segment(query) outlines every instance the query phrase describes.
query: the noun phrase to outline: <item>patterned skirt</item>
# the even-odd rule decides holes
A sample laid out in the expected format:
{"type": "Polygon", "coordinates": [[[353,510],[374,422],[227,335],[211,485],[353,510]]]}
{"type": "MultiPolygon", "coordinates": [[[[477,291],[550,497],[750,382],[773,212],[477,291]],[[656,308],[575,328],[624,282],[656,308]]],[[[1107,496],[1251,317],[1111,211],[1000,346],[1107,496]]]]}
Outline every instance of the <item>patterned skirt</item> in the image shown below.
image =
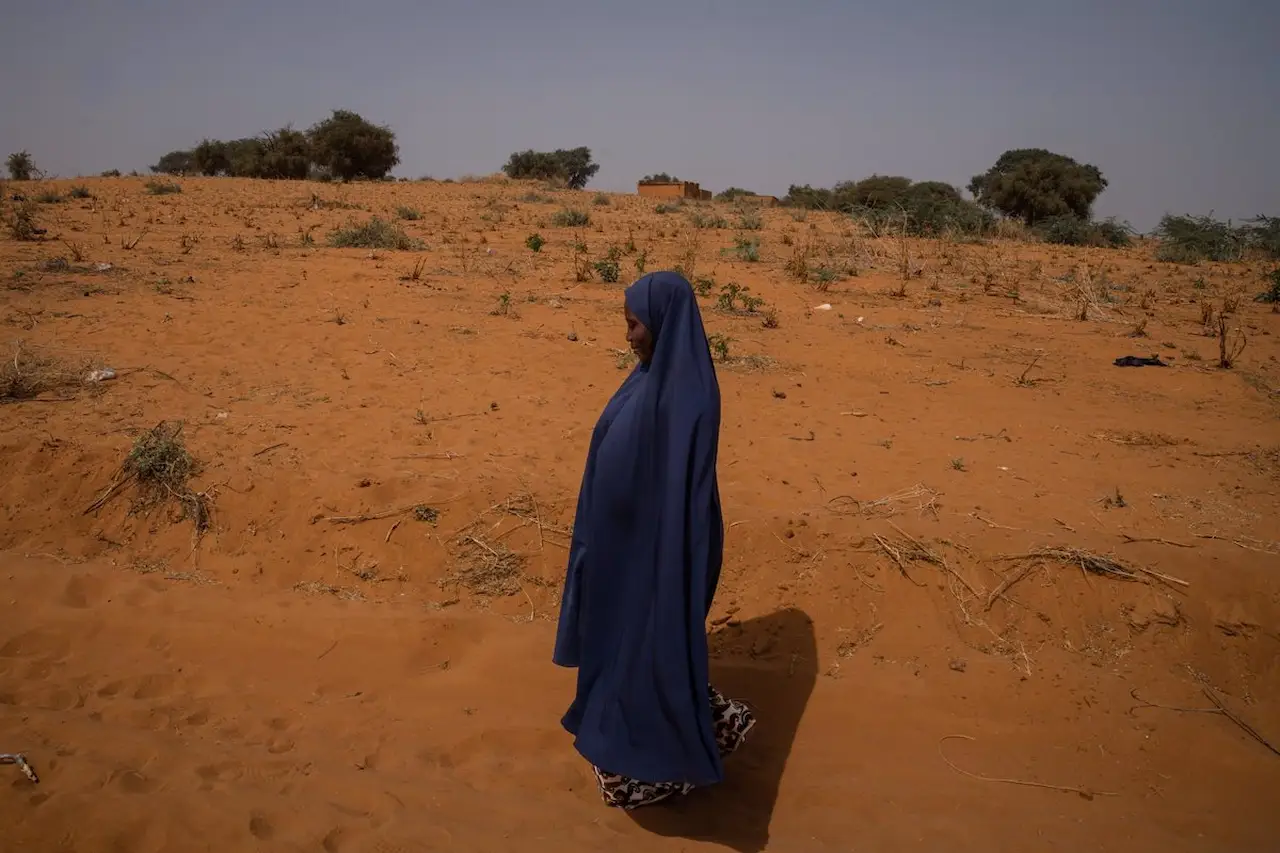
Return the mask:
{"type": "MultiPolygon", "coordinates": [[[[674,796],[687,794],[694,786],[685,783],[669,782],[647,782],[608,772],[593,766],[601,795],[608,806],[630,810],[642,806],[654,804],[674,796]]],[[[708,689],[713,718],[713,729],[721,757],[725,757],[736,751],[745,741],[756,722],[752,710],[743,702],[726,698],[710,685],[708,689]]]]}

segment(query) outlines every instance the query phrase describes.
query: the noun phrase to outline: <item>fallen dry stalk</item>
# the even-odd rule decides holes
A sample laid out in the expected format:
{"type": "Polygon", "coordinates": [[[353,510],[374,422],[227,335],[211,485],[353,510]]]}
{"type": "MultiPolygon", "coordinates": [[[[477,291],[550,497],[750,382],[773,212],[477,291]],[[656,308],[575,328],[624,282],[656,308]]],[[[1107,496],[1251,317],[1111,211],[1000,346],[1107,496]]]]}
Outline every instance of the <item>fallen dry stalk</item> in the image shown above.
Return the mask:
{"type": "Polygon", "coordinates": [[[376,512],[347,516],[315,517],[312,522],[322,520],[337,524],[353,524],[389,518],[413,512],[425,520],[430,520],[435,512],[434,507],[451,503],[460,499],[463,495],[458,495],[441,501],[421,502],[376,512]]]}
{"type": "Polygon", "coordinates": [[[867,517],[879,516],[883,517],[895,515],[894,504],[914,500],[918,500],[917,509],[921,515],[928,513],[936,515],[939,494],[921,483],[890,495],[871,501],[861,501],[849,495],[842,495],[831,498],[827,503],[828,509],[837,514],[858,514],[867,517]],[[852,510],[848,509],[851,504],[852,510]]]}
{"type": "Polygon", "coordinates": [[[1052,790],[1068,793],[1073,793],[1090,800],[1097,796],[1118,796],[1116,792],[1096,791],[1077,787],[1008,778],[992,777],[977,774],[963,769],[954,764],[945,754],[942,748],[942,744],[951,739],[961,739],[971,741],[977,740],[969,735],[954,734],[945,736],[938,742],[938,751],[941,758],[952,770],[965,776],[979,781],[1008,784],[1052,790]]]}
{"type": "Polygon", "coordinates": [[[524,564],[529,554],[516,552],[501,541],[522,528],[533,527],[537,530],[538,546],[534,553],[541,553],[548,536],[570,536],[569,530],[544,521],[539,505],[531,493],[521,492],[489,507],[449,538],[457,547],[456,557],[458,565],[454,572],[441,582],[460,584],[475,594],[490,596],[508,596],[521,591],[529,601],[532,621],[536,612],[532,601],[521,579],[537,582],[537,578],[524,578],[524,564]],[[520,523],[494,535],[506,518],[518,519],[520,523]],[[490,517],[495,514],[499,516],[496,522],[490,522],[490,517]]]}
{"type": "Polygon", "coordinates": [[[1224,716],[1248,735],[1274,754],[1280,757],[1280,749],[1240,717],[1228,708],[1212,687],[1202,682],[1200,686],[1204,695],[1214,704],[1214,708],[1186,708],[1153,703],[1143,699],[1137,694],[1137,688],[1132,689],[1130,695],[1138,704],[1129,709],[1130,716],[1136,710],[1149,708],[1165,710],[1181,713],[1192,713],[1211,714],[1224,716]]]}
{"type": "Polygon", "coordinates": [[[999,556],[993,559],[1004,561],[1040,560],[1078,566],[1084,572],[1119,580],[1143,582],[1147,579],[1159,580],[1164,583],[1186,588],[1190,585],[1187,581],[1144,568],[1127,566],[1113,558],[1075,548],[1050,546],[1040,548],[1024,554],[999,556]]]}

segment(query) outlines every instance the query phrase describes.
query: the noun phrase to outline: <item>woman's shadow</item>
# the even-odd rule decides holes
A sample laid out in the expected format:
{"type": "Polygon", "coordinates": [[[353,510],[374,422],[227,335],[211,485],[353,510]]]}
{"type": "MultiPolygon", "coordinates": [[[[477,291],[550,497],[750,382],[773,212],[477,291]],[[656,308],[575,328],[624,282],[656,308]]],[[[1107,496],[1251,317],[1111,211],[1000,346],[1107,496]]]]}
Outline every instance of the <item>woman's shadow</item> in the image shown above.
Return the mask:
{"type": "Polygon", "coordinates": [[[726,759],[724,782],[663,804],[628,812],[637,824],[655,834],[718,843],[744,853],[764,851],[769,839],[769,828],[783,773],[817,677],[817,646],[812,620],[799,609],[788,609],[714,630],[710,637],[712,684],[727,697],[745,700],[755,709],[757,723],[742,750],[726,759]]]}

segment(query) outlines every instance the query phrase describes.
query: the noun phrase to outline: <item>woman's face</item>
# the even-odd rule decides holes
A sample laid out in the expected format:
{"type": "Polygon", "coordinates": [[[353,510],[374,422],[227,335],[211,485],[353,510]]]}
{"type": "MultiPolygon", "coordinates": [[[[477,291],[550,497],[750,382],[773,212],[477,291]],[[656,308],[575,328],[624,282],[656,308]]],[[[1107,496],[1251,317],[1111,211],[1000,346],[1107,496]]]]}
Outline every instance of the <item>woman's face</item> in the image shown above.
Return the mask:
{"type": "Polygon", "coordinates": [[[652,335],[648,329],[630,309],[624,306],[624,310],[627,326],[627,341],[641,363],[647,365],[651,362],[654,352],[654,343],[652,335]]]}

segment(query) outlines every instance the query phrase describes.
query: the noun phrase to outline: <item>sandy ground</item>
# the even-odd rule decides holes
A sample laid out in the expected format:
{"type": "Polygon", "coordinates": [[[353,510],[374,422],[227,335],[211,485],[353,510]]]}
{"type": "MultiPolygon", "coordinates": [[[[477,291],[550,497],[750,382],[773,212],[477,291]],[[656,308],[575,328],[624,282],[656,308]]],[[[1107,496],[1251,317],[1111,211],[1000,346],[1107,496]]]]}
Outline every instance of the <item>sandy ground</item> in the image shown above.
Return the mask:
{"type": "Polygon", "coordinates": [[[0,765],[0,821],[6,850],[642,850],[1263,851],[1277,848],[1280,757],[1221,712],[1211,698],[1280,747],[1280,316],[1255,303],[1260,265],[1180,267],[1153,262],[1150,250],[1070,250],[1023,243],[864,239],[834,217],[767,209],[762,230],[738,233],[739,212],[717,205],[729,229],[694,229],[687,211],[657,214],[653,201],[490,182],[334,186],[185,178],[181,195],[153,196],[128,179],[85,181],[96,197],[40,207],[45,242],[0,241],[0,320],[7,357],[115,367],[120,377],[0,406],[0,751],[24,751],[41,777],[38,786],[0,765]],[[716,684],[758,706],[761,726],[722,784],[670,807],[629,815],[604,808],[558,719],[572,696],[572,675],[549,662],[569,524],[590,427],[626,370],[620,288],[646,268],[696,264],[692,277],[716,280],[702,307],[709,332],[726,337],[720,476],[728,528],[726,568],[711,627],[716,684]],[[174,502],[143,512],[128,488],[91,513],[137,439],[162,420],[175,423],[202,468],[191,484],[212,502],[212,527],[201,539],[174,502]],[[423,215],[402,225],[427,246],[420,252],[323,248],[331,229],[406,205],[423,215]],[[1248,344],[1231,370],[1222,370],[1201,311],[1223,307],[1248,344]],[[1135,577],[1121,579],[1027,552],[1050,546],[1112,556],[1135,577]],[[575,263],[599,260],[617,245],[622,282],[575,281],[575,263]],[[793,276],[797,256],[810,265],[858,269],[822,290],[793,276]],[[731,281],[765,301],[753,312],[721,310],[716,296],[731,281]],[[555,228],[550,217],[565,204],[591,213],[584,229],[555,228]],[[1116,368],[1114,357],[1157,353],[1172,367],[1116,368]],[[760,262],[745,262],[732,247],[739,236],[759,238],[760,262]],[[548,241],[538,254],[524,246],[533,231],[548,241]]]}

